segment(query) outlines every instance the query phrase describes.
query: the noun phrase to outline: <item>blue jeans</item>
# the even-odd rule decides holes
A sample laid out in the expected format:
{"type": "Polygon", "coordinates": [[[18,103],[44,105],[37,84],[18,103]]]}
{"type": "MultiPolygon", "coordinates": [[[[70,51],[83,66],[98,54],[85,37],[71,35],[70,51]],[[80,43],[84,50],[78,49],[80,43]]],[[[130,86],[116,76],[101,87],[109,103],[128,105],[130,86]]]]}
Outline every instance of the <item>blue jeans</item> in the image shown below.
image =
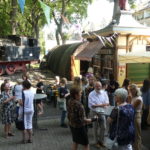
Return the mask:
{"type": "Polygon", "coordinates": [[[61,124],[62,126],[65,122],[65,120],[67,112],[66,110],[62,110],[61,117],[61,124]]]}

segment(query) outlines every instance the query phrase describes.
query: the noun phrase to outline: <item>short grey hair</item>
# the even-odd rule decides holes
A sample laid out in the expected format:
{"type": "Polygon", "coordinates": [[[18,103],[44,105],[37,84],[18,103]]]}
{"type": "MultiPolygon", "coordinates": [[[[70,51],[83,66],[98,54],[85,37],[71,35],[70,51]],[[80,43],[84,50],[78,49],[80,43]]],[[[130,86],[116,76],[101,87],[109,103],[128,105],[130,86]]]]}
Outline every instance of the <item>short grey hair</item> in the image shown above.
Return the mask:
{"type": "Polygon", "coordinates": [[[122,102],[125,102],[127,100],[128,94],[127,90],[123,88],[120,88],[116,90],[114,94],[116,94],[114,95],[120,98],[122,102]]]}

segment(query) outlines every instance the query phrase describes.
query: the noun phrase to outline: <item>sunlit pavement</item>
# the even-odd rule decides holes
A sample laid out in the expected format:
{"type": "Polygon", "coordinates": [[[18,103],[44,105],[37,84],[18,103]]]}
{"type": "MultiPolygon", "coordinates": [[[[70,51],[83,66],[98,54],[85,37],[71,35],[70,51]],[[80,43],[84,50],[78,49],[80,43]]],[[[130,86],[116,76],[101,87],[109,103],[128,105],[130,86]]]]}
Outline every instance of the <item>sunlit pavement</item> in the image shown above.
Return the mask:
{"type": "MultiPolygon", "coordinates": [[[[13,126],[15,135],[14,137],[9,137],[11,138],[5,139],[3,136],[3,127],[1,123],[0,126],[0,150],[71,150],[71,142],[72,144],[71,134],[69,128],[62,128],[60,127],[59,116],[60,112],[58,109],[54,108],[52,104],[50,105],[45,104],[45,111],[44,115],[39,118],[38,124],[39,128],[46,128],[49,130],[40,130],[38,129],[34,130],[33,143],[31,144],[20,144],[21,139],[22,135],[21,132],[15,129],[15,126],[13,126]]],[[[143,137],[142,139],[145,146],[150,147],[150,141],[149,143],[150,133],[150,129],[142,132],[143,137]]],[[[93,143],[93,138],[92,129],[89,129],[89,133],[90,149],[93,150],[97,150],[98,148],[96,148],[90,145],[93,143]]],[[[148,150],[150,149],[143,147],[142,150],[148,150]]],[[[83,149],[82,148],[80,145],[79,150],[83,149]]],[[[103,148],[99,148],[99,149],[100,150],[104,150],[103,148]]]]}

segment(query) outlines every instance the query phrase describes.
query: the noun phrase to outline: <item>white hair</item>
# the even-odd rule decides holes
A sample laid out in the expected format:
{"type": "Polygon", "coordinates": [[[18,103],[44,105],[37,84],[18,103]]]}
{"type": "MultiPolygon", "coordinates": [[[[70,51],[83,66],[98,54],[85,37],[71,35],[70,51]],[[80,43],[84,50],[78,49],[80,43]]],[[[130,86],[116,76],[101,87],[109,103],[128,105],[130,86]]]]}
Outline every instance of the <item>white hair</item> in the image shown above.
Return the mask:
{"type": "Polygon", "coordinates": [[[127,90],[123,88],[120,88],[116,90],[114,94],[116,95],[114,96],[118,96],[121,100],[123,102],[125,102],[127,100],[128,94],[127,90]]]}

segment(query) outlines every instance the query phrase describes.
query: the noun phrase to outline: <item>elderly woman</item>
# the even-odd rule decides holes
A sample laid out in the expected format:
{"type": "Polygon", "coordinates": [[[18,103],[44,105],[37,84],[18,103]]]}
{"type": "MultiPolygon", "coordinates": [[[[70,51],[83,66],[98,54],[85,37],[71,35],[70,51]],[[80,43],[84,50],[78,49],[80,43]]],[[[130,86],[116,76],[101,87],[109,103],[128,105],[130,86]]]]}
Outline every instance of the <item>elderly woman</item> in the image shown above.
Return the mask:
{"type": "Polygon", "coordinates": [[[85,115],[85,111],[83,106],[81,102],[81,95],[82,89],[81,91],[80,87],[72,87],[70,90],[70,95],[71,99],[69,100],[67,104],[68,118],[73,140],[72,150],[77,150],[79,144],[83,145],[84,150],[89,150],[89,144],[87,132],[86,124],[97,120],[97,118],[87,119],[85,115]]]}
{"type": "Polygon", "coordinates": [[[120,88],[116,90],[114,94],[115,96],[115,101],[117,105],[117,108],[113,109],[110,116],[109,115],[108,122],[110,122],[110,137],[113,141],[116,137],[117,138],[118,148],[120,150],[132,150],[132,144],[134,140],[134,109],[132,105],[127,103],[126,101],[128,94],[127,90],[125,90],[124,88],[120,88]],[[118,121],[118,129],[117,126],[117,119],[118,121]],[[117,115],[119,114],[119,116],[117,115]],[[118,112],[119,110],[119,113],[118,112]]]}
{"type": "Polygon", "coordinates": [[[141,95],[140,90],[137,86],[138,85],[133,84],[129,86],[129,93],[131,97],[131,103],[135,109],[135,117],[134,121],[135,127],[135,141],[133,145],[134,149],[135,150],[141,150],[141,117],[142,109],[143,101],[141,96],[139,95],[141,95]]]}
{"type": "Polygon", "coordinates": [[[4,124],[5,139],[6,138],[8,138],[8,136],[14,136],[11,130],[11,125],[14,121],[15,119],[14,115],[15,116],[14,101],[15,97],[13,96],[11,91],[10,90],[10,85],[9,83],[5,83],[4,87],[4,91],[2,93],[2,97],[0,101],[0,102],[2,105],[2,124],[4,124]]]}

